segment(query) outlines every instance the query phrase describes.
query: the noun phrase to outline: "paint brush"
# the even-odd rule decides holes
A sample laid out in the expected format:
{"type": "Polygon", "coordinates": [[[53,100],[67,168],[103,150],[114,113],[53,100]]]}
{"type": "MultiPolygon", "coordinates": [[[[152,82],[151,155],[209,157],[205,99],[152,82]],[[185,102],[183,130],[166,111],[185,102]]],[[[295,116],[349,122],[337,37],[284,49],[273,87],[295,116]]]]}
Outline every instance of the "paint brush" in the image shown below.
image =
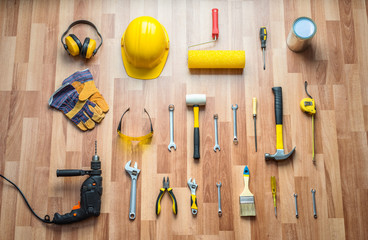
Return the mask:
{"type": "Polygon", "coordinates": [[[256,216],[255,206],[254,195],[250,192],[249,187],[249,170],[247,166],[245,166],[243,174],[245,187],[244,188],[243,192],[240,195],[240,216],[256,216]]]}

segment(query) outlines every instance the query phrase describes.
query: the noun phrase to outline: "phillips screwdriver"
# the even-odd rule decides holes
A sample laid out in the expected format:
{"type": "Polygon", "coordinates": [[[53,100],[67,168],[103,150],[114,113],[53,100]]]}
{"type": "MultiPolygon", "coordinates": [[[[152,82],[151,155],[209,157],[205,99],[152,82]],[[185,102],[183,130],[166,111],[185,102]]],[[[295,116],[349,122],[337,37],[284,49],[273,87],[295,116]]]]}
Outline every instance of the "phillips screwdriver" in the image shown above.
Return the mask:
{"type": "Polygon", "coordinates": [[[265,52],[266,46],[267,36],[267,32],[266,27],[261,27],[260,30],[260,35],[261,47],[263,51],[263,59],[264,67],[263,67],[265,71],[265,52]]]}
{"type": "Polygon", "coordinates": [[[273,199],[275,212],[275,216],[277,217],[277,212],[276,197],[276,181],[275,176],[271,176],[271,186],[273,199]]]}
{"type": "Polygon", "coordinates": [[[256,118],[257,112],[256,114],[257,104],[257,99],[255,96],[252,100],[253,110],[254,127],[255,139],[255,150],[257,153],[257,138],[256,123],[256,118]]]}

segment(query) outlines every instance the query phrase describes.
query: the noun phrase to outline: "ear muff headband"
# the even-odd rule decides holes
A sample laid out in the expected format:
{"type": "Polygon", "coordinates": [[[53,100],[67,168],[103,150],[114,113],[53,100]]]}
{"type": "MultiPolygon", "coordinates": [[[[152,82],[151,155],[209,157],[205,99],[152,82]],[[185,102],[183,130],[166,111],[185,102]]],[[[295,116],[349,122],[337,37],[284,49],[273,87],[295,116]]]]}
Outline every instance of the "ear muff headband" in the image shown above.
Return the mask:
{"type": "Polygon", "coordinates": [[[63,45],[66,51],[69,53],[67,45],[65,44],[63,40],[65,36],[66,36],[70,29],[76,25],[81,24],[85,24],[89,25],[94,28],[96,32],[100,38],[100,40],[101,40],[99,45],[93,52],[92,56],[94,56],[97,52],[101,46],[103,42],[103,39],[97,28],[92,22],[85,20],[78,20],[72,23],[71,23],[67,30],[62,34],[61,38],[61,42],[63,45]]]}

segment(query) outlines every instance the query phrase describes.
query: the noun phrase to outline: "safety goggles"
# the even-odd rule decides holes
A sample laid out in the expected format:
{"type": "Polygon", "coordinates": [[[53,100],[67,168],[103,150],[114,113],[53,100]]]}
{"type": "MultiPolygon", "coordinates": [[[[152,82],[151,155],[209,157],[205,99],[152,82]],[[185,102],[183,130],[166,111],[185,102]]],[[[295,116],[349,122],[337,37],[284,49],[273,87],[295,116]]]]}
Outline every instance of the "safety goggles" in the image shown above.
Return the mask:
{"type": "Polygon", "coordinates": [[[118,125],[117,131],[120,137],[122,137],[124,139],[131,141],[141,141],[146,140],[152,138],[153,134],[154,133],[151,119],[149,113],[148,113],[145,108],[144,111],[148,116],[150,123],[150,129],[151,129],[150,133],[147,134],[143,136],[138,137],[134,137],[128,136],[122,133],[121,130],[121,126],[122,120],[124,116],[130,109],[129,107],[122,115],[120,121],[118,125]]]}

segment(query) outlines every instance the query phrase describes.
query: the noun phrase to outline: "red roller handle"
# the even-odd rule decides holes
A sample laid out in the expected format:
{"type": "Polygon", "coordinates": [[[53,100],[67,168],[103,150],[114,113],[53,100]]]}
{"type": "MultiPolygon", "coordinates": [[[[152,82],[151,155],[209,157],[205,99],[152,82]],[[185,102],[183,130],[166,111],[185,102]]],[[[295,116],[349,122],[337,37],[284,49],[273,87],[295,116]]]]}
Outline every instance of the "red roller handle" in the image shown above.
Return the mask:
{"type": "Polygon", "coordinates": [[[214,39],[218,39],[219,35],[218,22],[218,10],[219,9],[215,8],[213,9],[212,10],[212,38],[214,39]]]}

